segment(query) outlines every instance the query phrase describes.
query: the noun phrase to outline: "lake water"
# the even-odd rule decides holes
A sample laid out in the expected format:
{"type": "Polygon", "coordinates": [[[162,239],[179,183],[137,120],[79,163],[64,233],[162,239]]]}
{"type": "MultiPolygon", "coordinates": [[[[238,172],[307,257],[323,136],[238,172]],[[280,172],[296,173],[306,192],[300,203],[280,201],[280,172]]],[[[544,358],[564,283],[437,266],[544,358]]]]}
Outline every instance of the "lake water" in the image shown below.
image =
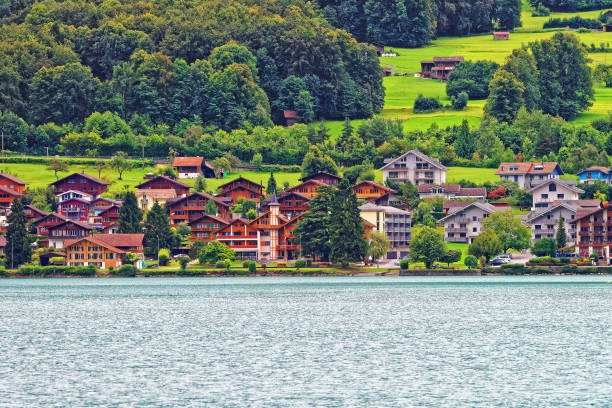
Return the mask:
{"type": "Polygon", "coordinates": [[[612,285],[610,276],[557,276],[553,277],[488,277],[266,278],[54,279],[0,280],[0,407],[358,407],[612,407],[612,285]]]}

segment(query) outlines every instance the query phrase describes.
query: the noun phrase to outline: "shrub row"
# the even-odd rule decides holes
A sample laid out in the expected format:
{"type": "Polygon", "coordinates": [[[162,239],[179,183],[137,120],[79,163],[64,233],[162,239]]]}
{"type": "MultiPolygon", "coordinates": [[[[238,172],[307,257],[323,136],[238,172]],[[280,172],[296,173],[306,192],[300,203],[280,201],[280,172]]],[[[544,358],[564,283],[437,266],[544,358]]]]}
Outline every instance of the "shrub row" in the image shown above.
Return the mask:
{"type": "Polygon", "coordinates": [[[576,17],[562,19],[558,18],[552,18],[543,24],[543,28],[559,28],[568,27],[576,29],[579,28],[585,28],[596,29],[601,28],[601,24],[598,20],[592,19],[583,18],[579,16],[574,16],[576,17]]]}
{"type": "MultiPolygon", "coordinates": [[[[99,159],[90,158],[86,158],[56,157],[47,157],[17,156],[12,157],[5,157],[4,162],[7,163],[39,164],[47,164],[50,160],[57,159],[67,163],[71,165],[95,165],[99,159]]],[[[135,166],[142,166],[143,160],[128,160],[135,166]]],[[[147,166],[154,166],[155,162],[149,159],[145,159],[143,163],[147,166]]]]}
{"type": "Polygon", "coordinates": [[[77,276],[88,277],[96,275],[96,268],[92,265],[81,267],[71,266],[30,266],[22,267],[15,273],[22,276],[42,276],[42,277],[51,275],[72,276],[77,276]]]}
{"type": "Polygon", "coordinates": [[[612,274],[612,267],[580,267],[573,265],[566,265],[560,268],[536,267],[530,267],[518,264],[507,264],[502,266],[498,269],[489,267],[482,269],[482,273],[493,274],[501,273],[511,275],[536,274],[541,275],[561,273],[562,274],[612,274]]]}
{"type": "MultiPolygon", "coordinates": [[[[563,265],[571,263],[576,263],[580,261],[578,258],[559,258],[547,256],[539,257],[533,258],[529,261],[528,265],[563,265]]],[[[508,265],[503,265],[506,266],[508,265]]]]}

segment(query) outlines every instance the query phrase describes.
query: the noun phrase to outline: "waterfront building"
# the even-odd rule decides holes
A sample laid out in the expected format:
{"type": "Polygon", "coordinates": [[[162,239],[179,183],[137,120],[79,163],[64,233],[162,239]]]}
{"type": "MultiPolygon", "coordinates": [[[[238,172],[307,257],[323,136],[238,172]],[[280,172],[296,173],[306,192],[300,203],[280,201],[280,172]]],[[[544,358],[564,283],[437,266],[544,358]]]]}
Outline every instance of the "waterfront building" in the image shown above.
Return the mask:
{"type": "Polygon", "coordinates": [[[387,259],[397,259],[407,255],[409,243],[411,239],[411,212],[394,207],[377,205],[373,203],[366,203],[359,207],[361,218],[373,226],[371,230],[385,233],[389,239],[390,243],[390,249],[387,254],[387,259]]]}
{"type": "Polygon", "coordinates": [[[575,217],[571,222],[575,227],[578,232],[578,241],[575,246],[575,253],[580,256],[587,257],[592,254],[596,254],[606,263],[610,263],[610,248],[612,245],[612,210],[607,206],[602,208],[587,208],[578,210],[575,217]]]}
{"type": "Polygon", "coordinates": [[[466,243],[471,244],[474,238],[478,236],[483,231],[482,221],[491,214],[501,209],[483,201],[479,200],[470,203],[466,206],[453,208],[455,211],[438,221],[444,225],[444,235],[445,241],[449,242],[466,243]]]}
{"type": "Polygon", "coordinates": [[[67,240],[65,246],[67,264],[71,266],[86,266],[93,265],[98,268],[117,268],[121,266],[126,253],[128,252],[138,254],[143,258],[143,246],[144,234],[96,234],[96,235],[67,240]]]}
{"type": "Polygon", "coordinates": [[[532,211],[533,211],[539,208],[547,208],[553,202],[561,200],[562,201],[573,201],[579,199],[579,194],[584,193],[584,191],[576,186],[576,181],[572,180],[550,179],[536,185],[527,191],[528,193],[532,194],[532,211]]]}
{"type": "Polygon", "coordinates": [[[93,230],[92,226],[73,220],[67,219],[67,220],[59,224],[48,227],[48,244],[50,248],[60,249],[64,248],[64,242],[69,239],[81,238],[92,234],[93,230]]]}

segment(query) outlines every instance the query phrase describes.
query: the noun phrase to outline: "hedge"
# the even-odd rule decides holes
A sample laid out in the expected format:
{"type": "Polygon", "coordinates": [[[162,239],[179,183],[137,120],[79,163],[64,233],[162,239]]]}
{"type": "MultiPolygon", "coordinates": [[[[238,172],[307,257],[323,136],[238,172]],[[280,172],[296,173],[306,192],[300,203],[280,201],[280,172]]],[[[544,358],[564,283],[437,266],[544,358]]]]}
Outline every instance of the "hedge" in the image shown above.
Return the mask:
{"type": "MultiPolygon", "coordinates": [[[[60,157],[47,157],[16,156],[12,157],[5,157],[4,162],[7,163],[39,164],[48,164],[52,160],[59,160],[70,165],[94,165],[101,159],[87,158],[77,158],[58,156],[60,157]]],[[[128,160],[136,166],[142,166],[143,161],[141,160],[130,159],[128,160]]],[[[154,166],[155,162],[149,159],[145,159],[143,163],[147,166],[154,166]]],[[[102,159],[106,161],[111,159],[102,159]]]]}
{"type": "Polygon", "coordinates": [[[114,276],[134,277],[136,275],[136,271],[137,271],[136,267],[132,265],[126,264],[115,270],[109,270],[110,274],[114,276]]]}
{"type": "Polygon", "coordinates": [[[42,277],[50,275],[71,276],[79,276],[86,277],[95,276],[96,272],[96,268],[92,265],[88,266],[55,266],[52,265],[48,266],[29,266],[23,267],[16,271],[16,275],[27,276],[42,276],[42,277]]]}

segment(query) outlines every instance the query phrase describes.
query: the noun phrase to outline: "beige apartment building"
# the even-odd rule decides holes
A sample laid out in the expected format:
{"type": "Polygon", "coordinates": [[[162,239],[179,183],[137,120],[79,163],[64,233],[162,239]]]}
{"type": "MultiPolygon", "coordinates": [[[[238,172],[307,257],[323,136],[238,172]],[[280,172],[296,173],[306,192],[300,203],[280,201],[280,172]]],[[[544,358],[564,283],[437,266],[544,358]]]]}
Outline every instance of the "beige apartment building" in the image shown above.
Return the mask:
{"type": "Polygon", "coordinates": [[[394,159],[385,159],[386,164],[380,169],[383,173],[383,181],[390,179],[400,184],[403,184],[409,181],[414,185],[432,184],[441,185],[446,184],[446,174],[449,169],[445,166],[441,164],[439,160],[428,156],[415,149],[409,151],[394,159]]]}
{"type": "Polygon", "coordinates": [[[444,238],[446,242],[466,243],[471,244],[474,238],[478,236],[483,231],[482,221],[487,217],[494,212],[503,210],[483,201],[476,201],[462,208],[457,208],[454,212],[438,221],[444,225],[444,238]]]}

